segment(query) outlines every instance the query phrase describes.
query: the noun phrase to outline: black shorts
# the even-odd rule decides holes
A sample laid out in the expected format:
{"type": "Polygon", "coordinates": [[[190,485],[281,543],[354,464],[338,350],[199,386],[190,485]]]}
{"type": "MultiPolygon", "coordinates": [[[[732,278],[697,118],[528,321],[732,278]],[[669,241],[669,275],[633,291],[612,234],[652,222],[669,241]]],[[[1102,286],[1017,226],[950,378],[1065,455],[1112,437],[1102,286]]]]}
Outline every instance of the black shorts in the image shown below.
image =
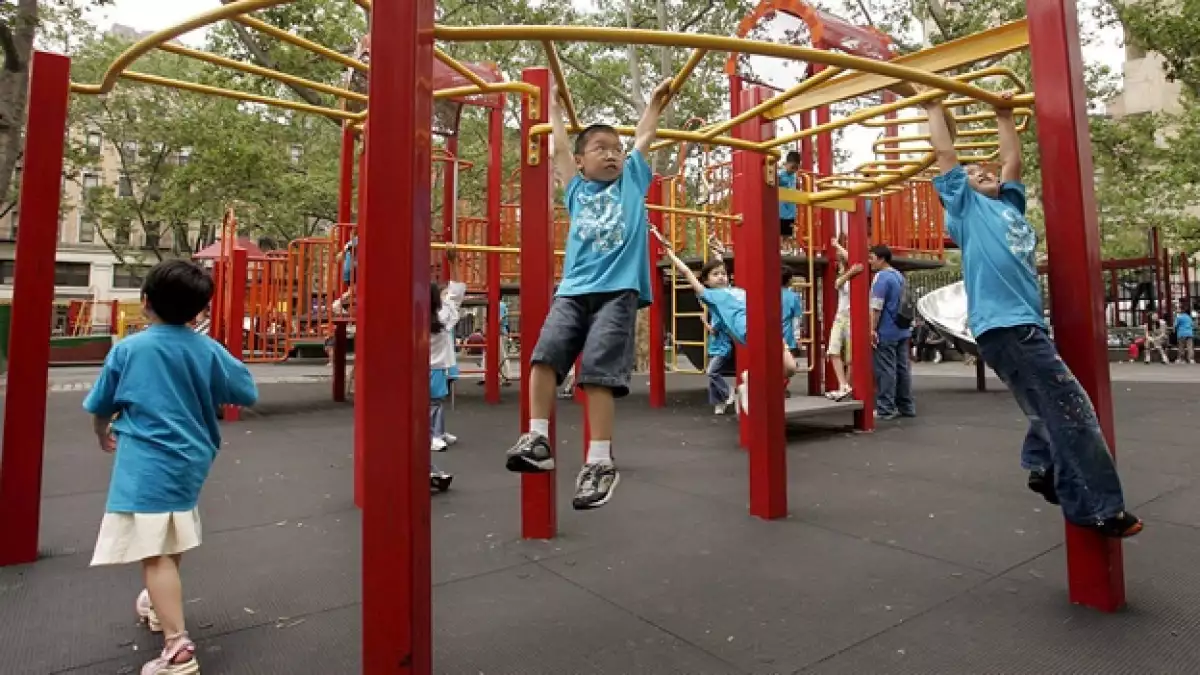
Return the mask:
{"type": "Polygon", "coordinates": [[[638,294],[635,290],[567,297],[556,297],[548,313],[532,355],[531,363],[548,365],[554,369],[558,385],[562,385],[568,372],[574,365],[577,358],[582,355],[581,369],[576,373],[576,386],[598,386],[611,389],[615,398],[628,395],[631,373],[634,365],[638,294]]]}
{"type": "Polygon", "coordinates": [[[794,229],[795,219],[780,218],[780,231],[782,237],[790,237],[794,236],[794,229]]]}

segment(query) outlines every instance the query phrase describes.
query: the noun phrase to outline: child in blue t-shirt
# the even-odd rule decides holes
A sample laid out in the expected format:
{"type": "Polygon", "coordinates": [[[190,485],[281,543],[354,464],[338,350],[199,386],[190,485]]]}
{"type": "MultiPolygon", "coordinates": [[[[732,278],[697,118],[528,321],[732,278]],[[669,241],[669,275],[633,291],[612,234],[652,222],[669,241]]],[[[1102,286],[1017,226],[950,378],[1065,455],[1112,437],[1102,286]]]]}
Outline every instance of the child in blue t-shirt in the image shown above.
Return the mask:
{"type": "Polygon", "coordinates": [[[1194,321],[1188,310],[1186,303],[1181,303],[1180,308],[1175,317],[1174,327],[1177,340],[1177,352],[1176,363],[1183,363],[1194,364],[1194,321]]]}
{"type": "Polygon", "coordinates": [[[627,396],[635,357],[635,334],[638,309],[651,303],[647,212],[644,201],[654,173],[645,158],[655,137],[659,118],[672,95],[670,79],[657,86],[636,128],[633,150],[628,156],[615,128],[598,123],[580,131],[572,148],[558,105],[558,91],[550,91],[553,142],[551,153],[557,178],[565,189],[565,206],[570,218],[563,277],[532,354],[529,429],[507,453],[506,468],[519,472],[544,472],[554,470],[554,456],[547,439],[556,386],[561,384],[577,358],[582,357],[576,381],[587,392],[590,435],[585,463],[577,479],[573,505],[575,509],[591,509],[607,504],[620,480],[611,452],[615,398],[627,396]]]}
{"type": "MultiPolygon", "coordinates": [[[[708,381],[708,403],[714,406],[714,415],[724,415],[733,399],[733,393],[722,373],[734,358],[732,342],[726,326],[719,316],[711,312],[705,325],[708,333],[706,347],[709,358],[706,370],[708,381]]],[[[715,289],[726,289],[729,285],[729,277],[723,262],[719,259],[711,259],[702,266],[698,277],[701,283],[707,287],[715,289]]]]}
{"type": "Polygon", "coordinates": [[[232,357],[220,343],[191,329],[188,324],[209,304],[214,284],[207,272],[189,261],[174,259],[157,264],[147,275],[142,290],[143,310],[151,324],[146,330],[115,344],[83,406],[93,417],[93,425],[102,451],[115,454],[107,503],[91,565],[141,563],[146,586],[135,603],[140,617],[153,631],[165,633],[162,653],[141,671],[145,673],[197,672],[195,648],[185,628],[179,568],[181,554],[201,544],[201,524],[197,506],[199,495],[220,446],[218,411],[225,404],[248,406],[257,402],[258,390],[246,366],[232,357]]]}
{"type": "MultiPolygon", "coordinates": [[[[1031,421],[1023,444],[1021,462],[1028,475],[1027,486],[1052,504],[1060,504],[1066,520],[1110,537],[1128,537],[1143,530],[1143,522],[1125,509],[1121,482],[1089,396],[1065,364],[1045,328],[1036,265],[1037,234],[1025,218],[1026,194],[1021,180],[1021,146],[1010,105],[996,108],[1000,163],[999,177],[991,167],[974,164],[964,169],[959,163],[952,121],[939,101],[926,103],[930,137],[940,175],[933,180],[946,212],[946,229],[961,250],[965,286],[968,298],[968,323],[983,359],[1008,386],[1031,421]]],[[[1048,227],[1084,225],[1049,223],[1048,227]]]]}
{"type": "MultiPolygon", "coordinates": [[[[792,270],[785,265],[782,269],[781,276],[781,326],[783,340],[794,357],[798,357],[800,341],[803,331],[804,310],[802,297],[791,288],[793,274],[792,270]]],[[[785,396],[790,396],[790,391],[785,389],[785,396]]]]}
{"type": "MultiPolygon", "coordinates": [[[[779,207],[781,251],[787,254],[794,253],[796,248],[795,239],[795,223],[797,216],[796,203],[780,200],[779,207]]],[[[786,156],[785,162],[777,177],[778,187],[795,189],[797,185],[797,174],[800,168],[801,156],[797,151],[790,151],[786,156]]]]}
{"type": "Polygon", "coordinates": [[[355,276],[357,265],[357,235],[355,235],[344,247],[337,257],[342,266],[342,280],[346,291],[332,304],[332,313],[339,314],[343,313],[345,305],[353,295],[355,276]]]}

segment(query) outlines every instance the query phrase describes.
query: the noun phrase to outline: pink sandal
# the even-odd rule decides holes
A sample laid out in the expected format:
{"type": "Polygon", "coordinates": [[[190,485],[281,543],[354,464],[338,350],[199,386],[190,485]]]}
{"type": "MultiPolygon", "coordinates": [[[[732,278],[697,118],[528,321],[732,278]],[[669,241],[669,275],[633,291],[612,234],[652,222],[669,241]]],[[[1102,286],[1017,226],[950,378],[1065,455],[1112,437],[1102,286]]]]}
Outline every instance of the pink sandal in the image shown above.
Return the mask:
{"type": "Polygon", "coordinates": [[[196,647],[185,632],[167,639],[165,647],[159,657],[145,664],[141,671],[141,675],[199,675],[200,671],[195,654],[196,647]],[[180,661],[180,657],[186,657],[186,660],[180,661]]]}

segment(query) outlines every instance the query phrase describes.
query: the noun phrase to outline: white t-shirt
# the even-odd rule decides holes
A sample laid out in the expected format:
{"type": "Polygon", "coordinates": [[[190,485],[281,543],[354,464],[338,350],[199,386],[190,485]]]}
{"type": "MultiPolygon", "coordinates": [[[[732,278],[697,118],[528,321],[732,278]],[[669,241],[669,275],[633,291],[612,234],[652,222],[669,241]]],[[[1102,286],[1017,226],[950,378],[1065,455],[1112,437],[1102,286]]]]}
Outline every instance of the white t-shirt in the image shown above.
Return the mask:
{"type": "Polygon", "coordinates": [[[848,281],[837,289],[838,296],[837,313],[837,317],[848,317],[850,313],[850,282],[848,281]]]}

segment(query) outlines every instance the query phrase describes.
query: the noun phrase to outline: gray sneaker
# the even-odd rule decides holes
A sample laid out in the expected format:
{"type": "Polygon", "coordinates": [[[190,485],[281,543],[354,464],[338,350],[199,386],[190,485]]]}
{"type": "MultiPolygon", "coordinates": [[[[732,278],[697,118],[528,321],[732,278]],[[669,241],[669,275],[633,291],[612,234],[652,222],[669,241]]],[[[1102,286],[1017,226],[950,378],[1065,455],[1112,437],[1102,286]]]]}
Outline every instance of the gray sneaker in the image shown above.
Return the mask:
{"type": "Polygon", "coordinates": [[[620,475],[612,463],[598,462],[584,465],[577,478],[575,495],[573,499],[573,507],[577,510],[586,510],[600,507],[608,502],[619,483],[620,475]]]}
{"type": "Polygon", "coordinates": [[[553,471],[555,467],[554,458],[547,439],[540,434],[530,432],[522,435],[514,446],[507,451],[506,467],[510,471],[522,473],[541,473],[553,471]]]}

